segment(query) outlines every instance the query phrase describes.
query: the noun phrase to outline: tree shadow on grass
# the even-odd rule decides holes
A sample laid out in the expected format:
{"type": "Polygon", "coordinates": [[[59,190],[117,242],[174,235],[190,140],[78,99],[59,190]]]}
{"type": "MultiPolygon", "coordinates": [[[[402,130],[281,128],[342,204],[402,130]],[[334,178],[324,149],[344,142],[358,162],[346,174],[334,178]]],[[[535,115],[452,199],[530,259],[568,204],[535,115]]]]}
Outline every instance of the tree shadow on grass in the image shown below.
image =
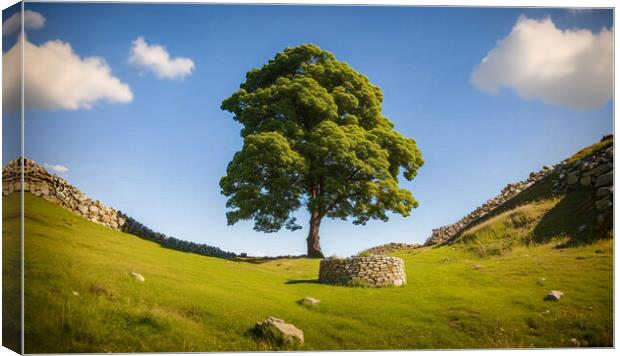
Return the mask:
{"type": "Polygon", "coordinates": [[[317,284],[319,283],[318,279],[290,279],[286,281],[285,284],[317,284]]]}

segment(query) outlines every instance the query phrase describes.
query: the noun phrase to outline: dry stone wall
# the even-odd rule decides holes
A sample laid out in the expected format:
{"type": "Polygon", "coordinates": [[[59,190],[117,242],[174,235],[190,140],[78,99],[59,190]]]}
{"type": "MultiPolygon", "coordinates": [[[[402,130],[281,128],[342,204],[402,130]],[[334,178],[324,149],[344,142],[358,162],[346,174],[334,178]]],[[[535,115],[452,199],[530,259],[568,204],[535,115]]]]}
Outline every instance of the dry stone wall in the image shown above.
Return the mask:
{"type": "MultiPolygon", "coordinates": [[[[572,190],[585,188],[590,189],[594,197],[598,223],[602,224],[613,220],[613,194],[614,190],[613,179],[613,145],[574,162],[565,161],[557,169],[558,175],[553,184],[553,189],[556,194],[564,194],[572,190]]],[[[604,140],[611,137],[608,136],[603,138],[604,140]]]]}
{"type": "Polygon", "coordinates": [[[368,257],[354,257],[342,259],[331,258],[320,261],[319,282],[329,284],[355,284],[357,283],[373,287],[400,286],[406,284],[406,277],[404,263],[401,258],[386,256],[372,256],[368,257]]]}
{"type": "MultiPolygon", "coordinates": [[[[99,201],[90,199],[79,190],[71,185],[64,179],[55,175],[51,175],[47,170],[33,161],[25,158],[24,161],[24,179],[23,190],[32,194],[59,205],[93,222],[118,230],[127,222],[120,214],[117,210],[107,207],[99,201]]],[[[21,168],[19,160],[12,161],[3,168],[3,195],[8,195],[16,191],[22,191],[21,180],[21,168]]]]}
{"type": "Polygon", "coordinates": [[[424,245],[426,246],[439,244],[450,241],[457,236],[474,222],[500,206],[521,192],[525,190],[554,171],[555,167],[544,166],[540,171],[530,173],[527,179],[516,183],[509,184],[503,188],[500,194],[490,199],[470,213],[462,218],[458,221],[452,224],[433,229],[431,235],[426,241],[424,245]]]}
{"type": "Polygon", "coordinates": [[[78,189],[70,184],[63,178],[49,173],[46,169],[32,160],[24,158],[23,163],[24,182],[22,188],[21,175],[21,159],[17,159],[8,163],[3,169],[2,180],[3,195],[7,196],[15,192],[24,191],[54,203],[95,223],[103,225],[109,228],[133,234],[142,238],[157,242],[163,246],[178,250],[216,257],[227,258],[233,258],[237,256],[233,253],[224,251],[216,247],[185,241],[156,232],[150,229],[122,212],[107,206],[97,200],[90,199],[78,189]]]}
{"type": "MultiPolygon", "coordinates": [[[[555,178],[552,184],[554,194],[564,194],[571,190],[581,187],[590,187],[595,198],[599,223],[609,223],[613,218],[613,145],[605,149],[600,150],[577,161],[566,160],[552,167],[546,166],[538,172],[530,173],[528,179],[517,183],[507,185],[498,196],[491,199],[455,223],[433,229],[431,236],[425,241],[425,246],[440,244],[451,241],[463,231],[468,228],[479,219],[497,208],[518,194],[542,179],[552,174],[555,178]]],[[[603,136],[602,141],[613,139],[612,135],[603,136]]]]}
{"type": "Polygon", "coordinates": [[[393,242],[382,245],[373,247],[363,251],[359,255],[369,254],[372,255],[384,255],[395,251],[399,251],[403,250],[414,249],[422,246],[418,244],[398,243],[393,242]]]}

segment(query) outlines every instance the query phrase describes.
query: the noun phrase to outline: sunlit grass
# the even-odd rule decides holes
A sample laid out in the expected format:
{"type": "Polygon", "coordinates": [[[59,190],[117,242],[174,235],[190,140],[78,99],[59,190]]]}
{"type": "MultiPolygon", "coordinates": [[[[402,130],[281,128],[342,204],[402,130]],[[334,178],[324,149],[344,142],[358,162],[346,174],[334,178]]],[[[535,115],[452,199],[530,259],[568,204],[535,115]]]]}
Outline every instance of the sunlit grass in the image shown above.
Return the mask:
{"type": "Polygon", "coordinates": [[[596,152],[600,151],[614,145],[613,144],[613,138],[611,137],[597,143],[582,149],[576,153],[567,160],[570,162],[574,162],[587,156],[591,155],[596,152]]]}
{"type": "MultiPolygon", "coordinates": [[[[557,205],[557,201],[542,202],[501,215],[472,231],[470,240],[438,248],[423,248],[394,253],[405,260],[409,283],[405,287],[379,289],[330,286],[316,283],[319,260],[286,259],[257,264],[224,260],[175,251],[124,233],[117,232],[93,223],[43,200],[26,194],[26,245],[25,336],[27,353],[62,352],[211,351],[257,350],[262,348],[249,332],[256,322],[272,316],[284,319],[305,332],[304,350],[369,349],[409,349],[573,346],[572,338],[591,346],[612,346],[613,316],[613,244],[611,240],[602,240],[586,246],[560,249],[555,247],[562,239],[550,239],[548,243],[527,245],[520,243],[536,225],[546,211],[557,205]],[[491,243],[503,232],[514,233],[514,242],[499,254],[477,252],[472,246],[491,243]],[[566,295],[559,303],[546,302],[542,299],[549,290],[562,290],[566,295]],[[309,308],[295,303],[305,296],[321,299],[320,305],[309,308]],[[136,281],[131,272],[143,274],[145,282],[136,281]]],[[[4,230],[18,226],[18,218],[8,213],[4,230]]],[[[13,237],[3,234],[5,242],[13,237]]],[[[18,199],[16,195],[4,199],[18,199]]]]}

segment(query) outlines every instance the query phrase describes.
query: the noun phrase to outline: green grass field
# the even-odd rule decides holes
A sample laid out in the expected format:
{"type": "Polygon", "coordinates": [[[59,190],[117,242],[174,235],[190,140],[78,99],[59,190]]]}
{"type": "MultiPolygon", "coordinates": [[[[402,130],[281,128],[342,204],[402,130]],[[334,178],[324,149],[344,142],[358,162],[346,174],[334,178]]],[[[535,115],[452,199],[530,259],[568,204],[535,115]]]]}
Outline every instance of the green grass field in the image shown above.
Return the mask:
{"type": "MultiPolygon", "coordinates": [[[[170,250],[148,241],[95,224],[39,198],[25,194],[25,229],[25,352],[30,353],[174,351],[220,351],[265,350],[248,332],[256,322],[273,315],[295,325],[305,332],[304,350],[415,349],[556,347],[575,347],[575,339],[583,346],[613,346],[613,240],[607,239],[576,247],[556,248],[571,237],[561,234],[542,243],[531,243],[531,236],[543,219],[561,203],[561,199],[534,202],[496,216],[466,233],[453,245],[404,251],[393,254],[406,260],[407,286],[380,289],[331,286],[316,283],[319,260],[283,259],[257,264],[224,260],[170,250]],[[566,296],[557,303],[542,300],[550,290],[562,290],[566,296]],[[321,299],[317,307],[300,306],[295,301],[307,296],[321,299]],[[131,271],[142,274],[147,281],[141,282],[130,276],[131,271]]],[[[5,247],[11,244],[19,225],[17,200],[19,195],[5,197],[3,236],[5,247]]],[[[5,261],[11,252],[5,248],[5,261]]]]}

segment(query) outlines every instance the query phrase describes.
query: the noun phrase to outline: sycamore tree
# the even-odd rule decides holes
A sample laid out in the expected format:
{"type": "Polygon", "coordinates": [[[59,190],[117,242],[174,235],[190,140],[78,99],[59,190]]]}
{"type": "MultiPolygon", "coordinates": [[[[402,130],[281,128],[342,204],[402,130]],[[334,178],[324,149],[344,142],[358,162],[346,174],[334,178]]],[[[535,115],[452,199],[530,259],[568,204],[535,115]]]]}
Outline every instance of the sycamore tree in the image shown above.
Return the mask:
{"type": "Polygon", "coordinates": [[[234,114],[234,119],[242,124],[243,147],[234,156],[220,182],[222,192],[227,198],[227,218],[229,226],[241,220],[254,220],[254,230],[273,233],[284,227],[291,230],[301,229],[292,213],[304,206],[310,215],[307,249],[307,256],[322,258],[319,234],[321,222],[325,217],[345,220],[352,219],[353,224],[364,224],[371,219],[386,221],[390,212],[406,216],[418,205],[410,191],[399,187],[399,177],[412,181],[424,161],[414,139],[405,137],[393,129],[393,123],[381,113],[383,97],[382,91],[365,76],[357,72],[347,64],[336,59],[333,54],[314,45],[306,44],[279,52],[261,68],[250,70],[238,91],[223,101],[221,108],[234,114]]]}

